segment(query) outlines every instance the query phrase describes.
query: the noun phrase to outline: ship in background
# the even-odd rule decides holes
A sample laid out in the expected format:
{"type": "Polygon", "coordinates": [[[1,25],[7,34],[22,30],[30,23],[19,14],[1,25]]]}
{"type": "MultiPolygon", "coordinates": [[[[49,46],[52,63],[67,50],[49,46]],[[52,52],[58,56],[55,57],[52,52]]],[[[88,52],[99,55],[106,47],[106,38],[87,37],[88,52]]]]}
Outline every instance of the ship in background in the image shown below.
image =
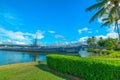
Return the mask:
{"type": "Polygon", "coordinates": [[[33,39],[33,44],[29,45],[22,45],[10,44],[12,45],[8,44],[4,45],[6,44],[1,45],[3,44],[0,45],[1,46],[3,47],[0,47],[0,50],[17,51],[32,52],[41,52],[54,53],[52,52],[56,53],[60,53],[62,52],[65,53],[63,52],[72,53],[78,53],[81,49],[82,48],[86,46],[87,45],[82,45],[82,47],[80,43],[71,44],[63,45],[55,45],[43,46],[38,43],[38,37],[37,39],[38,35],[36,34],[34,41],[33,39]]]}

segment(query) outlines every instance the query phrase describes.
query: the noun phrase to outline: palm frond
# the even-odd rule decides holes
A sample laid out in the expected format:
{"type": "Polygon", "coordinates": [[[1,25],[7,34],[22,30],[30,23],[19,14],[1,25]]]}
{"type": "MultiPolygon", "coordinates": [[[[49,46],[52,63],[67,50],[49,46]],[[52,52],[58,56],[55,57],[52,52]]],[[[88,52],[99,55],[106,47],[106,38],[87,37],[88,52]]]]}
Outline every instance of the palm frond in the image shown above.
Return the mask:
{"type": "Polygon", "coordinates": [[[110,0],[96,0],[96,2],[108,1],[110,0]]]}
{"type": "Polygon", "coordinates": [[[108,15],[109,17],[113,16],[113,15],[116,11],[115,12],[116,8],[114,7],[112,8],[111,8],[108,15]]]}
{"type": "Polygon", "coordinates": [[[120,5],[118,8],[119,16],[120,14],[120,5]]]}
{"type": "Polygon", "coordinates": [[[106,9],[108,8],[103,8],[103,9],[100,14],[100,16],[102,16],[106,13],[106,9]]]}
{"type": "Polygon", "coordinates": [[[105,1],[103,1],[98,3],[97,3],[87,8],[86,11],[90,11],[98,8],[102,8],[105,4],[105,1]]]}
{"type": "Polygon", "coordinates": [[[109,18],[103,18],[102,20],[103,22],[108,21],[109,21],[109,18]]]}
{"type": "Polygon", "coordinates": [[[102,16],[103,12],[102,14],[102,10],[104,13],[104,8],[100,9],[97,13],[96,12],[90,20],[89,23],[90,23],[95,20],[95,18],[99,17],[97,16],[102,16]]]}
{"type": "Polygon", "coordinates": [[[108,21],[107,21],[101,25],[101,27],[108,26],[110,26],[111,23],[108,21]]]}

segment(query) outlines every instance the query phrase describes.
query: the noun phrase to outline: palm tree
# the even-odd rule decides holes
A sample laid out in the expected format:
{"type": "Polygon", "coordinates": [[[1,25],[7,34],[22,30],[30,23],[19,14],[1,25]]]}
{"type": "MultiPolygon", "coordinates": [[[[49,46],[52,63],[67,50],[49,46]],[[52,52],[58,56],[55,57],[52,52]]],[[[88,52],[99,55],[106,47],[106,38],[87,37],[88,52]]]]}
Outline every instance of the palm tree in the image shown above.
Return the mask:
{"type": "Polygon", "coordinates": [[[88,38],[87,43],[88,44],[92,46],[96,46],[96,39],[93,35],[91,38],[88,38]]]}
{"type": "Polygon", "coordinates": [[[102,26],[104,26],[114,24],[116,29],[117,29],[118,34],[118,38],[120,42],[120,36],[119,32],[120,34],[119,29],[118,22],[120,19],[120,4],[119,6],[120,0],[96,0],[97,2],[97,3],[87,8],[86,11],[89,11],[97,9],[98,10],[93,16],[90,20],[89,22],[91,23],[92,22],[97,18],[104,17],[102,16],[107,15],[108,20],[107,18],[105,22],[102,26]]]}
{"type": "Polygon", "coordinates": [[[112,25],[114,22],[115,27],[113,28],[117,29],[118,37],[119,42],[120,40],[120,33],[118,25],[118,21],[111,17],[107,18],[103,18],[102,21],[104,22],[101,26],[101,27],[108,26],[112,25]]]}
{"type": "Polygon", "coordinates": [[[105,47],[105,40],[101,37],[100,37],[97,43],[99,45],[97,46],[105,47]]]}

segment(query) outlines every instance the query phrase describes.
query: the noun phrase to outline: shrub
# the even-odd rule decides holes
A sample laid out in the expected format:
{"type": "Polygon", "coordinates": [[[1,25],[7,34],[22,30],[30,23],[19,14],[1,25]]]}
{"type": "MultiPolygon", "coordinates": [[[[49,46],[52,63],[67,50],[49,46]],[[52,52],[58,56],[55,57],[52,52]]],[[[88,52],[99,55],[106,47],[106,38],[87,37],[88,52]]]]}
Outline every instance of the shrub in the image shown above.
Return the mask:
{"type": "Polygon", "coordinates": [[[107,56],[108,57],[116,58],[120,58],[120,52],[118,51],[113,51],[112,53],[107,56]]]}
{"type": "Polygon", "coordinates": [[[74,56],[56,55],[58,54],[49,54],[51,55],[47,55],[47,63],[49,67],[59,72],[66,74],[70,74],[78,77],[83,78],[86,80],[119,80],[120,78],[120,59],[106,58],[82,58],[74,56]]]}
{"type": "Polygon", "coordinates": [[[102,49],[103,50],[99,49],[88,49],[88,52],[91,52],[96,53],[100,55],[107,55],[111,53],[111,51],[110,50],[102,49]]]}

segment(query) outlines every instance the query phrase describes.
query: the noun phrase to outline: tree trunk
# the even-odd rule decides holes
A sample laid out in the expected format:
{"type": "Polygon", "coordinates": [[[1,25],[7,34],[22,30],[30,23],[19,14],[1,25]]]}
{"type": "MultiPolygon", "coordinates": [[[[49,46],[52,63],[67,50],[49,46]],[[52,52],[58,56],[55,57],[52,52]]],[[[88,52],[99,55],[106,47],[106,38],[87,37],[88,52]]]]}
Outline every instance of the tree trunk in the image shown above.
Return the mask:
{"type": "Polygon", "coordinates": [[[120,34],[118,21],[120,18],[119,13],[120,15],[119,10],[119,8],[117,4],[116,9],[116,13],[115,11],[116,16],[115,21],[115,26],[117,30],[118,36],[118,48],[120,48],[120,34]]]}

